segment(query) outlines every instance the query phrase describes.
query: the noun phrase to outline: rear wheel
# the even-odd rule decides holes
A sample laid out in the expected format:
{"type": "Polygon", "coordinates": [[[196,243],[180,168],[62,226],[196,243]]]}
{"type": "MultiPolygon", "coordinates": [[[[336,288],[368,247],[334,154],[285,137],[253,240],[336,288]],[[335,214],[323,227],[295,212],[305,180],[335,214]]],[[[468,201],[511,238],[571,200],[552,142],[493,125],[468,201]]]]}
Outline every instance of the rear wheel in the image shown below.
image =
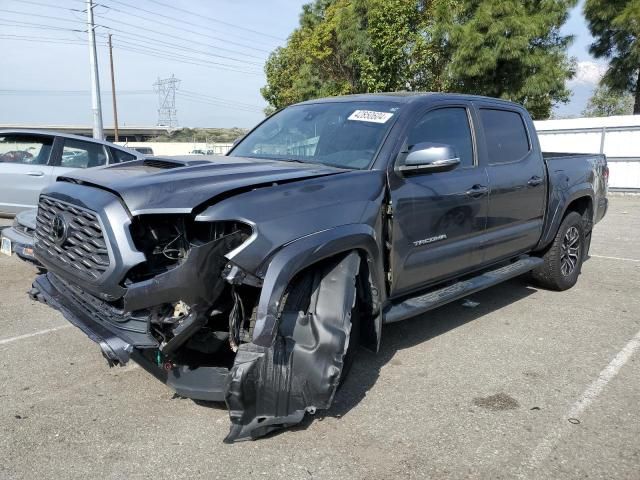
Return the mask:
{"type": "Polygon", "coordinates": [[[552,244],[543,256],[544,263],[539,267],[533,270],[532,274],[537,283],[546,288],[560,291],[568,289],[575,285],[580,274],[586,246],[584,229],[582,216],[576,212],[569,212],[560,226],[552,244]]]}

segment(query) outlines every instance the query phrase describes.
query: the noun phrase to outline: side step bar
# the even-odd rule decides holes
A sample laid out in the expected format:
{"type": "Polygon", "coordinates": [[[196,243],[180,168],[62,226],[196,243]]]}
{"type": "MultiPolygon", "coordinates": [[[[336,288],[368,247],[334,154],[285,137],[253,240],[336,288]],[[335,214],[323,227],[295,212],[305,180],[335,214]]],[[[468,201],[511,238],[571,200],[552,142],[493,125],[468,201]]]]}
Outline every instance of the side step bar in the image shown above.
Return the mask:
{"type": "Polygon", "coordinates": [[[487,271],[476,276],[418,296],[410,298],[398,303],[392,304],[384,311],[383,323],[391,323],[403,320],[422,314],[445,304],[525,273],[544,263],[541,258],[526,256],[522,256],[517,261],[491,271],[487,271]]]}

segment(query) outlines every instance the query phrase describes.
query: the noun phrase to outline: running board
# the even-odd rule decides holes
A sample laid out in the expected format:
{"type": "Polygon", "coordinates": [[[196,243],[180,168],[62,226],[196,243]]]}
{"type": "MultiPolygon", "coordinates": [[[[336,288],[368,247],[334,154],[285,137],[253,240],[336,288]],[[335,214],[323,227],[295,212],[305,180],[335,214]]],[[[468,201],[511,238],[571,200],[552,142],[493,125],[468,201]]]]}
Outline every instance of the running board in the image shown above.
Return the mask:
{"type": "Polygon", "coordinates": [[[485,272],[476,276],[419,296],[410,298],[399,303],[392,304],[386,309],[383,319],[384,323],[393,323],[419,315],[448,303],[525,273],[533,269],[543,263],[542,258],[522,256],[519,260],[497,269],[485,272]]]}

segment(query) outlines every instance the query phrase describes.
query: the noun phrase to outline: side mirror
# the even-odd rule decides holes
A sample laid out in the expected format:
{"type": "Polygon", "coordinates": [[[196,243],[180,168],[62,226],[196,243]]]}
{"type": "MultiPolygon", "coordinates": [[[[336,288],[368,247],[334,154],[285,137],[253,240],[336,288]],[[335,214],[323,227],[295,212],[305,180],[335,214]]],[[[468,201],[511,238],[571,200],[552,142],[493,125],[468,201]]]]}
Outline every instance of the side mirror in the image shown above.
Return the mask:
{"type": "Polygon", "coordinates": [[[455,169],[460,163],[460,159],[452,146],[444,144],[432,143],[419,143],[412,146],[406,154],[404,161],[399,167],[399,170],[404,173],[432,173],[449,171],[455,169]]]}

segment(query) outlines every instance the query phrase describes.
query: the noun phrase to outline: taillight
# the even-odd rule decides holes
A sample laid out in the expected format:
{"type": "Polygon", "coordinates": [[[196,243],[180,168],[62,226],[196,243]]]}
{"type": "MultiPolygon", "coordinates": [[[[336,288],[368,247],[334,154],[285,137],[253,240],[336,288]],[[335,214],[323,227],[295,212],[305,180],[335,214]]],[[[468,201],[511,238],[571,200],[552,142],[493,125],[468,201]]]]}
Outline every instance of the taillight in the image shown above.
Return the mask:
{"type": "Polygon", "coordinates": [[[603,169],[603,178],[604,180],[606,185],[608,185],[609,175],[609,169],[608,165],[605,165],[603,169]]]}

